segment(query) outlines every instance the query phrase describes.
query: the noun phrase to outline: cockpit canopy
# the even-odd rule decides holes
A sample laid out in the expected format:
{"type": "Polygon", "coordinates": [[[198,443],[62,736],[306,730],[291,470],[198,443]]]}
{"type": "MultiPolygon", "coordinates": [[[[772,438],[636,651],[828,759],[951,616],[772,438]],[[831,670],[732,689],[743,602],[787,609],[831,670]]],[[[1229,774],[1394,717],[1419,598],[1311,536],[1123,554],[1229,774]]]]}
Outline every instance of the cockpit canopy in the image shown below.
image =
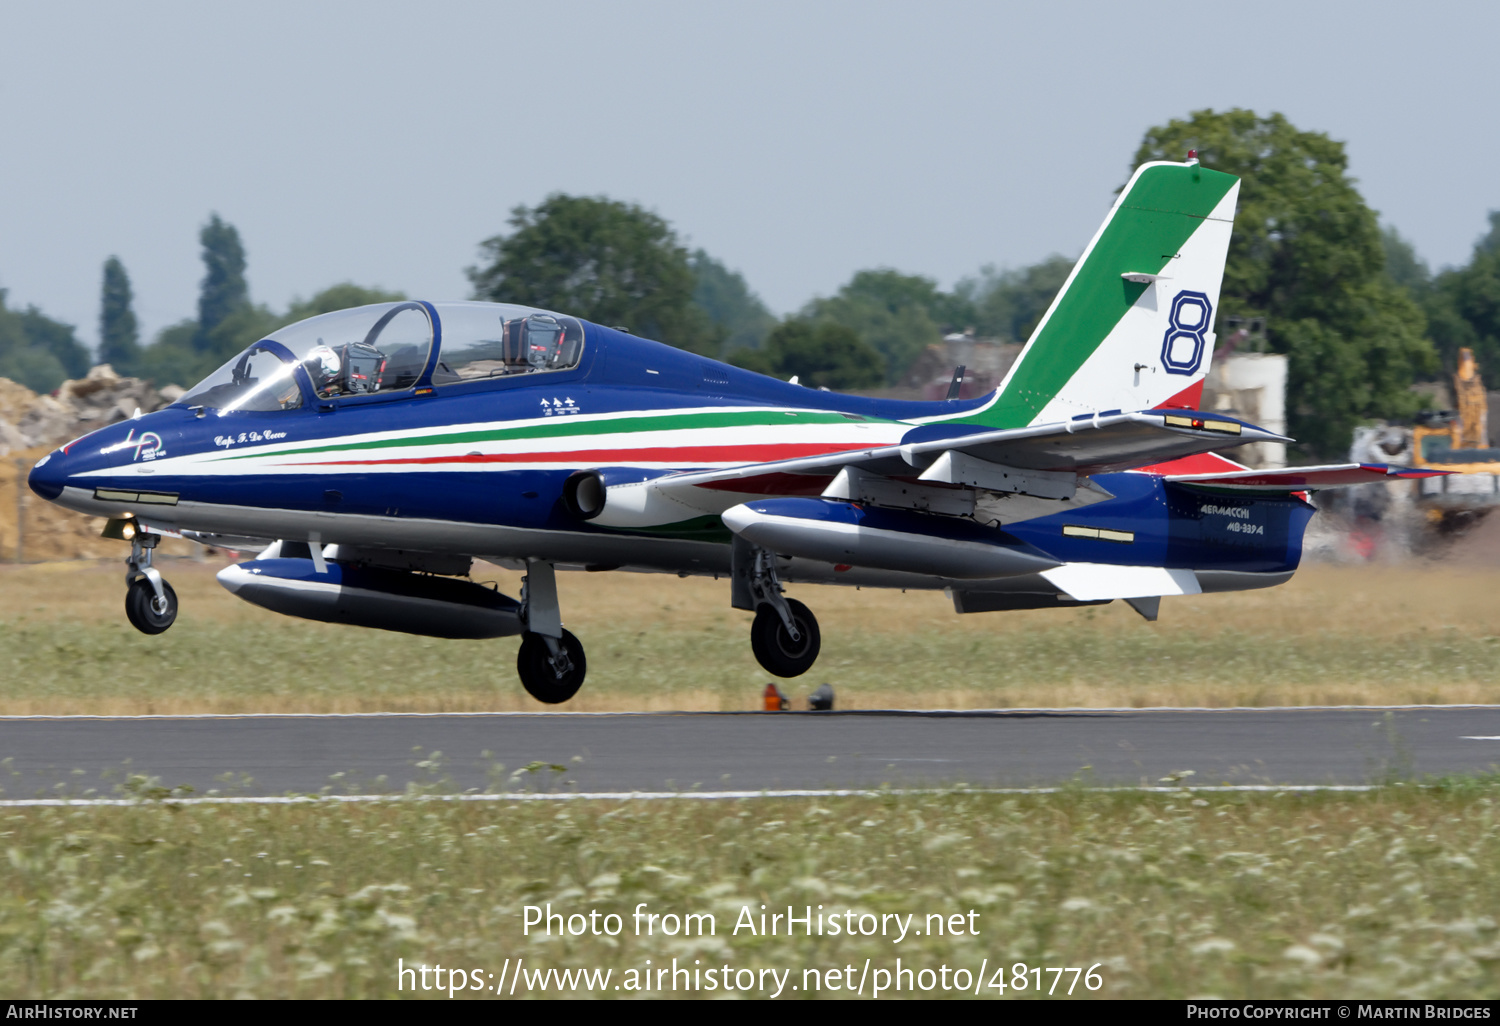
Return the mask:
{"type": "Polygon", "coordinates": [[[237,355],[188,392],[180,402],[226,412],[300,409],[308,392],[320,401],[389,394],[411,390],[427,372],[435,335],[441,337],[441,352],[431,375],[431,384],[438,386],[503,376],[565,370],[577,366],[583,347],[583,326],[574,318],[510,304],[464,303],[427,304],[405,301],[360,307],[321,315],[286,326],[237,355]]]}
{"type": "Polygon", "coordinates": [[[570,369],[578,364],[583,348],[583,326],[574,318],[525,307],[477,302],[437,304],[442,326],[442,351],[432,379],[434,386],[507,375],[535,373],[570,369]]]}

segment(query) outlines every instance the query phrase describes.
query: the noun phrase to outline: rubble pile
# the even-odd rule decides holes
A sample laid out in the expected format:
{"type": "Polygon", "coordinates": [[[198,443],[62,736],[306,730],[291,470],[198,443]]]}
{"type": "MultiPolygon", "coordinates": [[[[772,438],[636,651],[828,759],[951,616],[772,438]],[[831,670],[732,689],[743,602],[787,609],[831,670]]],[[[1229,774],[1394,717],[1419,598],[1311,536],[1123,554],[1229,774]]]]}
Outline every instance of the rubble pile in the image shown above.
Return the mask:
{"type": "Polygon", "coordinates": [[[121,377],[106,363],[92,368],[84,378],[64,382],[53,395],[37,395],[15,382],[0,377],[0,457],[15,451],[45,446],[48,450],[97,429],[132,417],[137,409],[142,413],[155,412],[181,397],[183,390],[175,385],[158,390],[142,379],[121,377]]]}
{"type": "Polygon", "coordinates": [[[98,429],[132,417],[138,408],[142,413],[157,411],[180,398],[184,390],[174,385],[158,390],[142,379],[121,377],[107,363],[93,367],[84,378],[66,381],[52,395],[38,395],[14,381],[0,377],[0,560],[17,560],[20,541],[20,559],[33,561],[122,555],[121,544],[99,538],[102,521],[61,509],[32,495],[24,484],[34,462],[58,446],[98,429]]]}

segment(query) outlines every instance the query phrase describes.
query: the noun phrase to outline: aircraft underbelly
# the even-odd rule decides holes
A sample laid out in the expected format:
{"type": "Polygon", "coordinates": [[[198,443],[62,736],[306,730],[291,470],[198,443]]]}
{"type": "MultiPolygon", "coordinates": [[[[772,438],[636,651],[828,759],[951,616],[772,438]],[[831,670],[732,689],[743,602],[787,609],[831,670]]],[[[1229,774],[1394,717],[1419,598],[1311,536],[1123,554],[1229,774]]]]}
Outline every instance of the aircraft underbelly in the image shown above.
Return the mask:
{"type": "MultiPolygon", "coordinates": [[[[709,576],[730,572],[730,548],[716,539],[587,530],[523,527],[421,517],[376,515],[184,501],[170,506],[136,508],[138,514],[152,523],[181,530],[268,538],[284,538],[371,547],[470,554],[500,562],[540,558],[563,564],[709,576]]],[[[1037,573],[990,579],[960,579],[907,571],[853,566],[802,558],[780,560],[782,577],[788,582],[922,590],[959,588],[969,592],[1067,595],[1067,584],[1080,575],[1070,571],[1058,575],[1055,582],[1037,573]]],[[[1254,565],[1238,570],[1214,560],[1198,567],[1196,589],[1186,568],[1161,593],[1232,590],[1270,586],[1290,577],[1290,568],[1254,565]]],[[[57,501],[77,511],[96,516],[118,515],[120,503],[98,500],[90,490],[68,487],[57,501]]],[[[1152,592],[1151,582],[1133,580],[1128,587],[1107,581],[1104,592],[1095,586],[1077,591],[1073,598],[1126,592],[1152,592]]]]}
{"type": "MultiPolygon", "coordinates": [[[[727,545],[700,540],[532,528],[413,517],[391,517],[217,504],[186,501],[168,507],[136,507],[137,516],[154,526],[194,532],[342,544],[367,547],[466,554],[500,558],[543,559],[560,563],[619,566],[629,564],[660,571],[696,573],[729,573],[730,551],[727,545]]],[[[98,501],[86,490],[69,488],[58,502],[92,516],[115,516],[120,512],[120,503],[98,501]]]]}

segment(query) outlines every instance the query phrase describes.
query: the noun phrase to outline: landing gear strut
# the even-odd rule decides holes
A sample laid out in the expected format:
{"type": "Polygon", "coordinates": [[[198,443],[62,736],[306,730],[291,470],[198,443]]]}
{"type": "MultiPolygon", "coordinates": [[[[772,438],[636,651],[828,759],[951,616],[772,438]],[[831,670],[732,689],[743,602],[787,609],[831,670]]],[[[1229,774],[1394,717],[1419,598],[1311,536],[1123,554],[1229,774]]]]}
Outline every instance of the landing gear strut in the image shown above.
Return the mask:
{"type": "Polygon", "coordinates": [[[803,603],[785,597],[776,570],[775,557],[772,553],[737,538],[733,547],[732,605],[738,608],[755,610],[751,633],[752,651],[762,667],[775,676],[789,678],[804,674],[813,666],[820,652],[821,638],[816,618],[803,603]]]}
{"type": "Polygon", "coordinates": [[[555,571],[551,563],[529,559],[527,575],[523,582],[522,597],[526,627],[517,657],[517,672],[526,691],[539,701],[548,704],[560,704],[572,698],[582,685],[586,674],[586,659],[583,646],[572,633],[562,628],[556,590],[555,571]]]}
{"type": "Polygon", "coordinates": [[[178,608],[177,596],[172,588],[152,565],[152,556],[161,536],[138,531],[131,539],[132,549],[127,564],[127,590],[125,608],[128,620],[136,629],[147,635],[157,635],[171,627],[175,621],[178,608]]]}

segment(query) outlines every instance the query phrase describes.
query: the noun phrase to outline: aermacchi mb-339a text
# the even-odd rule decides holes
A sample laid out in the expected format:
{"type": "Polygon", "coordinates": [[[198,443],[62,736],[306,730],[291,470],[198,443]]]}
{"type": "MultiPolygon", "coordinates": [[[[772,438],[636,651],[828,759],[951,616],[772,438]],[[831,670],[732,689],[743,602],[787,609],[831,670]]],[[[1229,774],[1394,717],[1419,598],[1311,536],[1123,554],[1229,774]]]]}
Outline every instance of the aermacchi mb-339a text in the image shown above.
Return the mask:
{"type": "Polygon", "coordinates": [[[544,703],[572,698],[586,675],[584,647],[563,625],[555,571],[647,571],[722,578],[731,605],[754,612],[750,642],[762,667],[781,678],[805,673],[819,655],[819,623],[785,588],[804,583],[947,590],[958,613],[1068,607],[1121,599],[1154,620],[1161,597],[1278,585],[1297,569],[1312,489],[1422,473],[1369,464],[1250,471],[1214,451],[1282,437],[1226,415],[1199,410],[1239,180],[1188,161],[1143,164],[1133,175],[999,388],[982,398],[919,402],[856,397],[787,383],[557,312],[494,303],[397,301],[331,313],[285,326],[236,356],[166,409],[101,429],[43,457],[29,477],[36,494],[71,509],[108,518],[107,534],[130,541],[125,612],[148,635],[171,627],[178,601],[150,557],[163,534],[259,553],[218,573],[222,584],[242,599],[288,615],[449,638],[521,637],[516,666],[525,689],[544,703]],[[475,558],[525,571],[522,593],[511,598],[467,579],[475,558]]]}

